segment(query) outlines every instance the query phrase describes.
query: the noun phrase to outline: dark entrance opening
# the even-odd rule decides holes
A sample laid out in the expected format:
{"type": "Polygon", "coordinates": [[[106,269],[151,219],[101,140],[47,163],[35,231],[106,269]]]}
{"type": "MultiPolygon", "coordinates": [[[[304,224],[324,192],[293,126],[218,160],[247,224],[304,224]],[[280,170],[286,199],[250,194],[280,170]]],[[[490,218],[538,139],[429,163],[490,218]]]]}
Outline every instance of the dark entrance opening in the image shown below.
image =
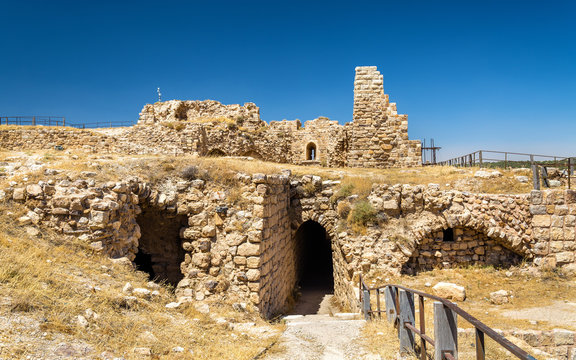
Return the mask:
{"type": "Polygon", "coordinates": [[[313,143],[309,143],[306,148],[306,160],[316,160],[316,145],[313,143]]]}
{"type": "Polygon", "coordinates": [[[331,241],[324,227],[318,223],[310,220],[303,223],[296,232],[295,237],[298,284],[300,291],[300,298],[293,312],[299,314],[316,314],[320,310],[321,304],[327,295],[333,294],[334,289],[333,261],[332,256],[331,241]]]}
{"type": "Polygon", "coordinates": [[[454,233],[453,228],[448,228],[443,230],[443,241],[446,242],[451,242],[455,241],[454,237],[454,233]]]}
{"type": "Polygon", "coordinates": [[[180,230],[186,223],[186,216],[170,214],[151,208],[144,208],[142,213],[138,216],[137,221],[140,227],[141,235],[139,242],[138,252],[134,261],[138,270],[148,273],[150,279],[176,286],[183,277],[180,266],[184,259],[185,252],[182,247],[180,237],[180,230]]]}

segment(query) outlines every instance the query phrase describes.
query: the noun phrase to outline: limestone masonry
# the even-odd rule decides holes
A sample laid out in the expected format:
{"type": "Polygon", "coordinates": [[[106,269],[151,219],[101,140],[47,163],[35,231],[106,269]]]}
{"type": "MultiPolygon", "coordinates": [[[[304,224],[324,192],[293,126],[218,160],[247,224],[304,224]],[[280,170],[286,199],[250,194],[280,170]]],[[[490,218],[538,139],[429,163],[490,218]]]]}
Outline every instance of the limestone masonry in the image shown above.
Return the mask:
{"type": "Polygon", "coordinates": [[[83,148],[96,152],[132,154],[197,154],[201,156],[248,156],[268,161],[296,164],[314,164],[332,167],[364,167],[381,168],[421,166],[421,145],[419,140],[409,140],[407,115],[398,115],[395,105],[384,92],[383,77],[374,66],[356,67],[354,90],[354,102],[353,121],[342,125],[323,116],[303,123],[299,120],[289,121],[272,121],[268,124],[260,118],[258,107],[253,102],[242,105],[224,105],[214,100],[198,101],[186,101],[174,100],[144,105],[137,125],[117,131],[98,131],[29,127],[0,127],[0,148],[11,150],[22,149],[45,149],[60,145],[66,148],[83,148]]]}

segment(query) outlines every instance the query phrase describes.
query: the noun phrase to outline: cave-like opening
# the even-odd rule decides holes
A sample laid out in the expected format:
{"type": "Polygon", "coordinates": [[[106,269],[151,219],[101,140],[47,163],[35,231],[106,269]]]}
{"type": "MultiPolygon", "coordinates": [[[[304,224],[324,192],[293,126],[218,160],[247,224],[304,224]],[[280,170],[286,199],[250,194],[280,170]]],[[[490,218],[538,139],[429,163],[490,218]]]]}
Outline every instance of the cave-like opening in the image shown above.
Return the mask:
{"type": "Polygon", "coordinates": [[[142,213],[137,217],[137,221],[140,227],[141,235],[139,242],[138,252],[134,261],[138,270],[148,273],[151,280],[163,282],[176,286],[183,277],[180,266],[184,259],[185,252],[182,247],[180,236],[180,230],[186,223],[186,216],[171,214],[151,208],[144,208],[142,213]]]}

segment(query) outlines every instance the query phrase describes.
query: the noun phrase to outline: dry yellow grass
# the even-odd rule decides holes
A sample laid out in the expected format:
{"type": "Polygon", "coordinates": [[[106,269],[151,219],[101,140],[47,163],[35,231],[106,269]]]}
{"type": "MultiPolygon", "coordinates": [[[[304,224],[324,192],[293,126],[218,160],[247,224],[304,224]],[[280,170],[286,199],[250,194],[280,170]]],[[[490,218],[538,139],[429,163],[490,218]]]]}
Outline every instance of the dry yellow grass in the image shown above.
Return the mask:
{"type": "MultiPolygon", "coordinates": [[[[279,327],[266,324],[255,312],[239,313],[226,304],[211,304],[211,316],[198,313],[193,307],[170,311],[165,308],[165,304],[175,300],[169,288],[162,287],[160,298],[147,301],[140,300],[137,306],[126,307],[123,300],[122,287],[128,281],[135,287],[145,287],[148,280],[145,274],[113,263],[103,256],[91,253],[85,244],[64,238],[45,230],[40,238],[30,237],[11,220],[25,210],[19,207],[7,208],[4,203],[0,211],[0,291],[4,302],[9,298],[9,306],[0,306],[0,316],[23,316],[40,322],[41,331],[46,333],[42,340],[66,338],[80,340],[94,348],[96,353],[110,351],[118,356],[133,357],[132,348],[140,346],[148,347],[158,356],[164,359],[177,358],[218,359],[251,359],[266,346],[275,340],[277,335],[266,338],[235,331],[218,324],[214,319],[220,317],[226,319],[228,324],[254,322],[275,334],[279,327]],[[76,321],[77,315],[84,315],[87,309],[94,311],[99,318],[90,319],[88,328],[79,327],[76,321]],[[176,345],[186,349],[186,354],[180,355],[170,352],[176,345]]],[[[2,355],[8,358],[18,358],[40,353],[42,349],[35,348],[35,341],[28,341],[41,334],[34,334],[34,329],[30,329],[30,333],[9,331],[1,333],[2,355]],[[23,337],[29,339],[24,344],[15,340],[23,337]]]]}
{"type": "MultiPolygon", "coordinates": [[[[558,302],[572,302],[576,297],[576,279],[553,271],[545,272],[539,276],[535,276],[515,270],[511,276],[506,276],[506,270],[496,270],[490,267],[471,267],[467,268],[436,270],[421,273],[415,276],[388,277],[388,283],[398,284],[429,293],[433,292],[432,288],[426,287],[425,283],[435,284],[442,281],[454,283],[465,287],[467,299],[463,302],[456,302],[460,307],[491,327],[508,330],[519,329],[529,329],[550,330],[556,327],[560,327],[576,331],[576,327],[565,324],[561,326],[557,324],[539,320],[537,326],[531,324],[529,320],[511,318],[501,315],[505,311],[538,308],[553,305],[558,302]],[[513,296],[509,304],[495,305],[489,301],[490,293],[504,289],[510,291],[513,296]]],[[[383,284],[384,275],[366,280],[370,284],[383,284]]],[[[458,326],[469,329],[470,325],[466,322],[462,321],[458,326]]]]}
{"type": "Polygon", "coordinates": [[[477,179],[472,176],[480,168],[465,168],[461,169],[444,166],[432,166],[416,168],[399,169],[330,168],[315,166],[302,166],[226,157],[197,157],[190,155],[175,156],[159,155],[96,155],[72,149],[66,153],[52,150],[19,152],[0,152],[0,161],[13,157],[33,157],[53,168],[75,171],[97,171],[101,180],[117,180],[132,175],[137,175],[148,181],[154,181],[175,174],[186,166],[195,165],[208,171],[214,180],[229,181],[236,172],[253,173],[277,174],[284,169],[290,169],[295,176],[310,174],[319,175],[325,179],[340,180],[343,187],[350,186],[353,194],[366,197],[374,184],[407,184],[414,185],[434,183],[439,184],[441,189],[450,189],[486,193],[528,193],[532,185],[516,181],[513,171],[501,170],[503,177],[488,179],[477,179]]]}

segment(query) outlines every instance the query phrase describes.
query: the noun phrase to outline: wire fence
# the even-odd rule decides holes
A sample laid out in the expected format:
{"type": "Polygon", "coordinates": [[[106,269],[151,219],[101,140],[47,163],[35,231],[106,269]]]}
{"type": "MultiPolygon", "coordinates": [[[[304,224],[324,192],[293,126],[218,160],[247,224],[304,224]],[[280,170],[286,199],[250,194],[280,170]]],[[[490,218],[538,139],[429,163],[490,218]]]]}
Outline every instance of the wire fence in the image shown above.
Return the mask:
{"type": "Polygon", "coordinates": [[[81,129],[94,128],[126,127],[135,125],[135,122],[131,121],[101,121],[85,123],[72,123],[66,120],[66,118],[61,116],[0,116],[0,125],[35,126],[73,127],[81,129]]]}

